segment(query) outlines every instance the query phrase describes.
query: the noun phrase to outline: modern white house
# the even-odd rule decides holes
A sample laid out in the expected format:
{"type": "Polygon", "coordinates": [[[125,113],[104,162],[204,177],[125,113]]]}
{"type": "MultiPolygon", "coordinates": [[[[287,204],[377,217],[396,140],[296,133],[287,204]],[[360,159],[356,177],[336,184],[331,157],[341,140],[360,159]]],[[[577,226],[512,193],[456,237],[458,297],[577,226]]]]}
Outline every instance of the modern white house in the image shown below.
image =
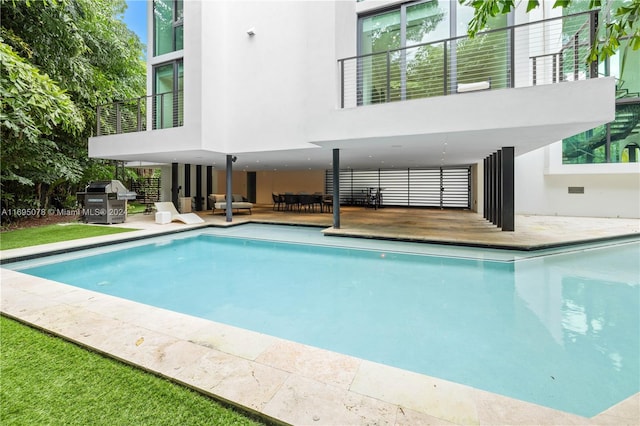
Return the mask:
{"type": "Polygon", "coordinates": [[[208,193],[237,192],[254,202],[269,204],[274,192],[324,192],[338,194],[337,203],[353,203],[366,188],[381,189],[383,204],[422,207],[454,207],[475,210],[504,230],[513,230],[515,214],[640,218],[640,51],[628,51],[626,62],[616,56],[601,64],[586,61],[591,44],[597,40],[596,29],[606,18],[606,12],[552,9],[552,0],[528,15],[520,3],[514,12],[490,22],[488,31],[470,40],[465,35],[473,10],[453,0],[401,1],[397,0],[239,1],[154,0],[148,2],[149,37],[147,79],[148,97],[99,106],[96,133],[89,141],[89,156],[127,162],[130,166],[152,164],[163,169],[162,197],[177,203],[178,197],[194,197],[196,209],[205,210],[208,193]]]}

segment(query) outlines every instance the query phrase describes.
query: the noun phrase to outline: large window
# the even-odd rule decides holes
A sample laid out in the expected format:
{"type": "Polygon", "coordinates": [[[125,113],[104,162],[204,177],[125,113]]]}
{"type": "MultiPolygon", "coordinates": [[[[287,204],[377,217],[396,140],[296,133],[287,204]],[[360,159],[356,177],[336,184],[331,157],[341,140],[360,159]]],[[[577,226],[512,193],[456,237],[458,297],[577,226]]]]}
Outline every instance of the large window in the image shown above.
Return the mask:
{"type": "Polygon", "coordinates": [[[154,56],[156,56],[183,49],[183,0],[154,0],[153,4],[154,10],[154,56]]]}
{"type": "MultiPolygon", "coordinates": [[[[616,78],[616,113],[615,120],[607,125],[601,126],[563,140],[563,163],[567,164],[639,162],[640,156],[640,51],[627,48],[628,41],[623,39],[617,53],[599,64],[598,73],[602,76],[612,76],[616,78]]],[[[619,0],[612,0],[610,5],[605,2],[599,18],[599,22],[606,22],[609,18],[608,13],[616,10],[623,2],[619,0]]],[[[588,10],[588,2],[571,2],[571,8],[564,13],[575,13],[588,10]]]]}
{"type": "MultiPolygon", "coordinates": [[[[359,47],[358,52],[361,57],[358,64],[358,104],[362,105],[446,94],[455,89],[456,84],[484,80],[506,82],[507,62],[506,34],[498,34],[472,40],[451,41],[447,39],[466,35],[466,27],[473,14],[472,7],[459,5],[457,1],[426,0],[405,3],[395,8],[359,17],[359,47]],[[484,57],[491,55],[499,66],[486,68],[483,75],[469,72],[469,64],[473,65],[474,61],[465,59],[480,55],[484,57]]],[[[492,29],[506,27],[507,17],[502,15],[488,22],[488,27],[492,29]]]]}
{"type": "Polygon", "coordinates": [[[634,162],[640,161],[640,97],[634,98],[619,98],[616,104],[616,117],[613,122],[590,130],[563,140],[563,164],[604,163],[611,162],[615,163],[634,162]]]}
{"type": "Polygon", "coordinates": [[[182,60],[172,62],[154,67],[153,128],[158,129],[175,127],[184,125],[183,96],[184,73],[182,60]]]}

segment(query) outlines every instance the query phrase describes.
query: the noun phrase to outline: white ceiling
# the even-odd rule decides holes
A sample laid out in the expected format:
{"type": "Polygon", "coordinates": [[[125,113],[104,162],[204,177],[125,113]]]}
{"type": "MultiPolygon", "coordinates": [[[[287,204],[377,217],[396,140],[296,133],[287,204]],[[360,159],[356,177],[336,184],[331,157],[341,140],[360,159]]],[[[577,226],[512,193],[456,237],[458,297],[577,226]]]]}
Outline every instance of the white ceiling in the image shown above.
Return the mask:
{"type": "MultiPolygon", "coordinates": [[[[600,123],[585,124],[585,123],[574,124],[551,125],[526,128],[508,128],[440,134],[417,135],[320,142],[309,143],[309,148],[305,149],[254,152],[238,152],[228,153],[238,158],[232,167],[237,170],[258,171],[331,169],[333,165],[333,148],[340,149],[340,169],[388,169],[468,165],[480,162],[486,157],[502,147],[513,146],[517,156],[542,147],[595,126],[600,123]]],[[[148,163],[165,164],[173,162],[209,166],[224,169],[226,165],[226,154],[207,151],[176,151],[168,153],[149,153],[124,157],[114,156],[113,159],[129,161],[133,167],[141,162],[148,163]]]]}

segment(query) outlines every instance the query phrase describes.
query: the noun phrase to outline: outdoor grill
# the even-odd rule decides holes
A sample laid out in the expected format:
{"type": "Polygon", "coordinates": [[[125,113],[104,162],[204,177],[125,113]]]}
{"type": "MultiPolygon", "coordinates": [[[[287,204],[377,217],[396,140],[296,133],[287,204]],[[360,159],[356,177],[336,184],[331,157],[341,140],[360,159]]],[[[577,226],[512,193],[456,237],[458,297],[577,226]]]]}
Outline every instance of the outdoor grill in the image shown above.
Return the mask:
{"type": "Polygon", "coordinates": [[[90,223],[100,223],[105,224],[122,223],[126,220],[127,200],[136,200],[136,193],[130,191],[118,180],[112,180],[110,181],[96,181],[91,183],[86,187],[84,192],[77,192],[77,198],[82,207],[85,222],[90,223]]]}

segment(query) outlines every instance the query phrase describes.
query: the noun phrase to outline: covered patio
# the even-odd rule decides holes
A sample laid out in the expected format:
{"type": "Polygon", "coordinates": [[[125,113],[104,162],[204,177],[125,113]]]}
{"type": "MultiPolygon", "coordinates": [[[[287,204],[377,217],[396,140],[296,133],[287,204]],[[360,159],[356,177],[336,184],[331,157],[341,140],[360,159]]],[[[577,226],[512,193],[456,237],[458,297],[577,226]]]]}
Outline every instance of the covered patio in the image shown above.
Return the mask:
{"type": "MultiPolygon", "coordinates": [[[[213,215],[210,210],[196,213],[205,220],[205,225],[216,226],[232,226],[250,222],[257,223],[322,227],[325,236],[343,236],[489,248],[523,250],[536,250],[565,245],[584,243],[628,236],[640,236],[640,219],[515,215],[516,227],[515,232],[503,232],[479,214],[468,210],[395,207],[385,207],[378,209],[356,206],[341,206],[341,229],[332,228],[334,215],[330,212],[318,213],[290,211],[274,211],[272,205],[259,204],[254,206],[252,214],[234,213],[232,222],[225,222],[225,215],[213,215]]],[[[153,215],[131,215],[122,226],[149,230],[155,232],[167,231],[174,228],[185,228],[185,224],[156,225],[153,215]]]]}

